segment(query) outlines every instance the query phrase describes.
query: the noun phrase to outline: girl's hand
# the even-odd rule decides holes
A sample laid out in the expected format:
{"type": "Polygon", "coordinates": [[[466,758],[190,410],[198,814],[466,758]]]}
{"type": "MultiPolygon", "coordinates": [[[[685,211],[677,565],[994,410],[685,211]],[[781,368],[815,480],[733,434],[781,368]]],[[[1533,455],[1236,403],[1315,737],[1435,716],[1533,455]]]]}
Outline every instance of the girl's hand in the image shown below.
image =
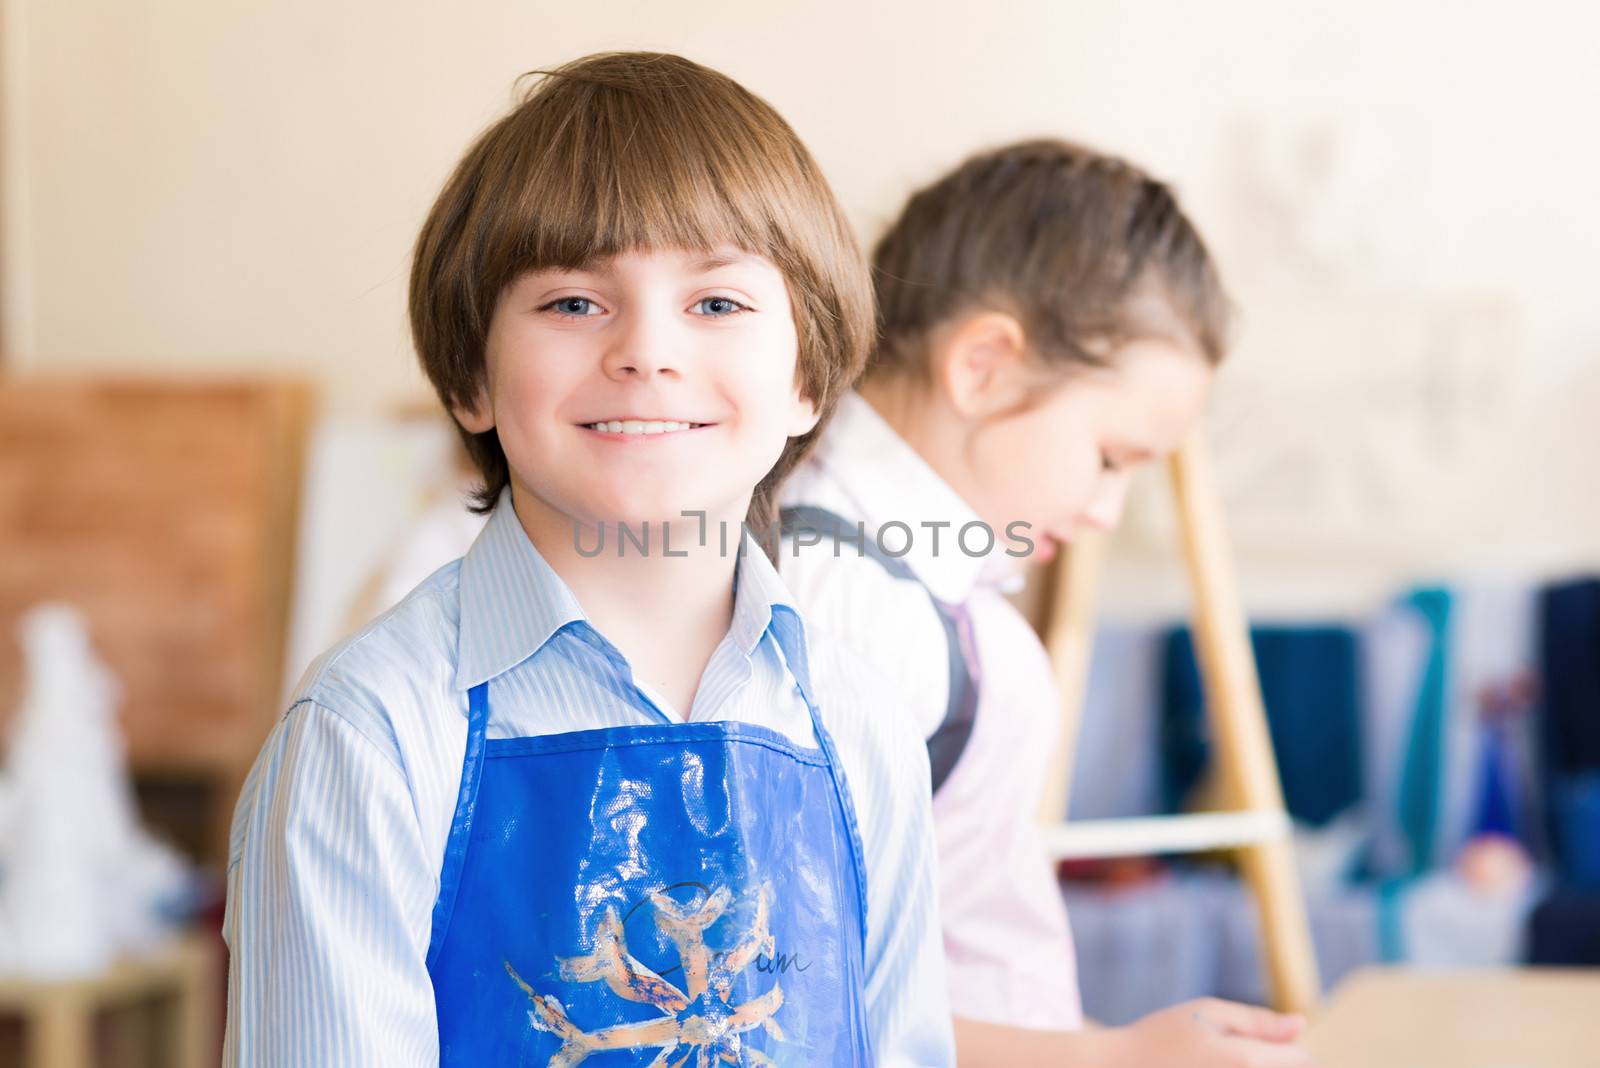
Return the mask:
{"type": "Polygon", "coordinates": [[[1106,1044],[1103,1065],[1145,1068],[1314,1068],[1315,1062],[1296,1042],[1304,1027],[1303,1016],[1285,1015],[1260,1008],[1209,998],[1186,1002],[1150,1015],[1125,1028],[1103,1033],[1106,1044]]]}

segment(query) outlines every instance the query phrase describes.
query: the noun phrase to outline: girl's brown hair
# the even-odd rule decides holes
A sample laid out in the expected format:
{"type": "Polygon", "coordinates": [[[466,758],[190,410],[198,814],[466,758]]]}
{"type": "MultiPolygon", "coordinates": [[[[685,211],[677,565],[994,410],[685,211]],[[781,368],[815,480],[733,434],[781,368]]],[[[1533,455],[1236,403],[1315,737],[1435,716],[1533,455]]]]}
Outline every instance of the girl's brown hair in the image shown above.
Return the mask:
{"type": "MultiPolygon", "coordinates": [[[[424,370],[446,407],[471,407],[485,384],[485,341],[497,301],[508,284],[532,270],[574,268],[627,251],[661,247],[708,251],[727,244],[771,260],[785,275],[798,335],[797,384],[823,417],[811,434],[790,440],[776,464],[755,489],[748,519],[760,531],[769,527],[779,485],[805,455],[866,359],[872,331],[871,287],[859,247],[821,172],[794,132],[772,107],[725,76],[676,55],[632,52],[592,55],[546,72],[513,110],[479,137],[448,178],[415,243],[408,306],[413,337],[424,370]]],[[[510,478],[496,431],[473,434],[457,426],[483,481],[471,508],[488,512],[510,478]]]]}
{"type": "Polygon", "coordinates": [[[879,339],[868,374],[925,374],[926,343],[932,330],[974,309],[999,310],[1016,315],[1036,352],[1049,363],[1103,365],[1105,349],[1142,335],[1170,333],[1172,317],[1212,365],[1221,361],[1226,348],[1228,303],[1207,248],[1168,187],[1125,161],[1066,141],[1041,139],[983,152],[916,194],[874,250],[873,268],[878,310],[879,339]]]}

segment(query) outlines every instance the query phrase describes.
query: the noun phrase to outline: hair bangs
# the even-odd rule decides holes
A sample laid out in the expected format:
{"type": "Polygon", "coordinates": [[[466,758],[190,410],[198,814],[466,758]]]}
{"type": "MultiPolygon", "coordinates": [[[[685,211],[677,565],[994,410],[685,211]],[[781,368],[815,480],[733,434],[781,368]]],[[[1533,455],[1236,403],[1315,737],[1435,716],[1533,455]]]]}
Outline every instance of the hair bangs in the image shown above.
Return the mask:
{"type": "Polygon", "coordinates": [[[684,81],[663,85],[621,85],[558,71],[549,74],[534,93],[574,99],[536,114],[562,116],[551,130],[528,130],[527,145],[538,146],[511,195],[516,206],[513,222],[497,234],[502,246],[489,255],[498,262],[501,286],[532,270],[577,268],[627,252],[666,248],[706,252],[729,247],[764,257],[782,266],[791,261],[781,238],[794,195],[770,163],[771,152],[750,150],[748,125],[737,124],[743,145],[722,127],[738,98],[706,99],[719,95],[684,81]],[[588,122],[571,121],[572,115],[587,115],[588,122]]]}

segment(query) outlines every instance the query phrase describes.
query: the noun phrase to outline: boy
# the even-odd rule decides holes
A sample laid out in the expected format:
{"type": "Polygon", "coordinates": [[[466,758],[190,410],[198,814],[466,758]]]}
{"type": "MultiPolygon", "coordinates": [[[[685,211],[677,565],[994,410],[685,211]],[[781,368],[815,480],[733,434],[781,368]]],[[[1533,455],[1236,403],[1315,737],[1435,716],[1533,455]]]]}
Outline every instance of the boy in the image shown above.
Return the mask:
{"type": "Polygon", "coordinates": [[[1022,562],[1045,562],[1077,529],[1114,526],[1132,469],[1175,448],[1198,418],[1223,347],[1226,301],[1204,245],[1166,188],[1122,161],[1062,142],[1037,140],[981,154],[914,196],[874,252],[880,335],[859,391],[846,397],[820,446],[785,488],[783,574],[807,611],[882,665],[912,702],[928,742],[934,785],[942,919],[961,1065],[1123,1065],[1145,1068],[1304,1063],[1292,1040],[1298,1020],[1214,1001],[1176,1007],[1123,1030],[1082,1031],[1073,952],[1060,893],[1036,832],[1036,809],[1055,740],[1059,701],[1044,650],[1024,618],[1001,596],[1022,562]]]}
{"type": "Polygon", "coordinates": [[[471,550],[310,668],[252,772],[235,813],[226,933],[232,954],[225,1063],[232,1065],[572,1065],[612,1050],[604,1064],[953,1064],[936,916],[924,754],[873,675],[809,629],[741,523],[770,515],[773,488],[799,460],[865,356],[871,292],[851,233],[810,156],[772,108],[723,76],[672,55],[612,53],[558,68],[468,151],[435,203],[416,244],[409,312],[420,358],[485,481],[476,508],[491,514],[471,550]]]}

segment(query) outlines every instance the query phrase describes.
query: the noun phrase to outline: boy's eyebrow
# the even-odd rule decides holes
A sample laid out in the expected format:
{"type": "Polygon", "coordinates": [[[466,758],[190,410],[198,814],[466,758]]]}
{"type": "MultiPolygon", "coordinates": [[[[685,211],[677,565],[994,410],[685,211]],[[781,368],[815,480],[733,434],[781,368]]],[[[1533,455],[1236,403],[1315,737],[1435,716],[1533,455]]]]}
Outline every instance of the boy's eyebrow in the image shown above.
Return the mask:
{"type": "Polygon", "coordinates": [[[750,254],[742,252],[712,253],[690,263],[691,269],[697,273],[706,273],[750,259],[750,254]]]}
{"type": "MultiPolygon", "coordinates": [[[[688,267],[692,273],[707,273],[721,268],[756,259],[752,254],[741,251],[726,251],[706,254],[689,262],[688,267]]],[[[614,273],[614,257],[597,257],[577,266],[566,268],[547,268],[546,271],[578,274],[591,274],[601,276],[607,276],[614,273]]]]}
{"type": "Polygon", "coordinates": [[[576,266],[546,266],[527,271],[524,277],[532,277],[556,275],[578,275],[609,276],[615,272],[610,260],[597,258],[576,266]]]}

